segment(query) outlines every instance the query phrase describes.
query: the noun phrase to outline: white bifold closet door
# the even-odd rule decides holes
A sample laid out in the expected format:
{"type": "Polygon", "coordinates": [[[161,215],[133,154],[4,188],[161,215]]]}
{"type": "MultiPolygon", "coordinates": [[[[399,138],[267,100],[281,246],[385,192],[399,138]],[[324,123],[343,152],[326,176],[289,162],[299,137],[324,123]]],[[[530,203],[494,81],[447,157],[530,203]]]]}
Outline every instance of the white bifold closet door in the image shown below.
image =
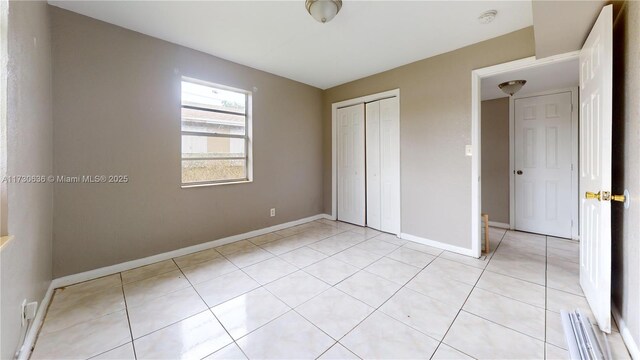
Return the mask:
{"type": "Polygon", "coordinates": [[[364,104],[358,104],[348,107],[337,109],[337,184],[337,216],[338,220],[358,225],[365,226],[366,216],[365,194],[366,188],[365,175],[365,113],[364,104]]]}
{"type": "Polygon", "coordinates": [[[399,102],[397,97],[366,103],[366,179],[367,185],[366,222],[368,227],[395,234],[400,234],[400,188],[399,135],[399,102]]]}

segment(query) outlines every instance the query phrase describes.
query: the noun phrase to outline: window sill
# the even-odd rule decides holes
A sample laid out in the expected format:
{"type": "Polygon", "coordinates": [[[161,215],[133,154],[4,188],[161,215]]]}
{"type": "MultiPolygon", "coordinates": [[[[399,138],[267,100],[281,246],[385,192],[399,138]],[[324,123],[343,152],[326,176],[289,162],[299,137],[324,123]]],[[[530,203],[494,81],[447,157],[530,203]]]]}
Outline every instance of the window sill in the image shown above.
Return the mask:
{"type": "Polygon", "coordinates": [[[230,185],[253,183],[253,180],[241,180],[239,181],[222,182],[214,183],[195,184],[191,185],[187,184],[182,184],[181,187],[183,189],[193,188],[208,187],[213,186],[230,185]]]}

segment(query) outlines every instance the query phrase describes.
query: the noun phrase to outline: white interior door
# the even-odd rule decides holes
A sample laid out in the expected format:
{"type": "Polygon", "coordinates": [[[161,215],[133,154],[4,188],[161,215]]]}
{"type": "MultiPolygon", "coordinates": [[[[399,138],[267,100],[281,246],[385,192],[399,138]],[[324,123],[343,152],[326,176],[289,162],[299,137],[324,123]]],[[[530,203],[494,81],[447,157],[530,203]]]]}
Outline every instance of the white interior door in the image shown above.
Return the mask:
{"type": "Polygon", "coordinates": [[[358,104],[337,110],[337,216],[338,220],[362,226],[365,226],[365,215],[366,211],[365,196],[365,115],[364,104],[358,104]]]}
{"type": "Polygon", "coordinates": [[[611,325],[611,211],[609,198],[611,187],[611,154],[612,118],[612,4],[603,8],[580,53],[580,176],[579,185],[581,197],[580,204],[580,283],[601,330],[610,333],[611,325]],[[586,199],[586,192],[600,193],[600,198],[586,199]]]}
{"type": "Polygon", "coordinates": [[[572,131],[572,100],[571,91],[554,94],[522,98],[514,100],[515,132],[515,227],[519,230],[567,238],[571,238],[572,232],[572,131]]]}
{"type": "Polygon", "coordinates": [[[380,172],[381,176],[380,183],[381,190],[380,201],[380,205],[381,230],[389,233],[400,234],[400,142],[399,111],[399,99],[396,97],[379,100],[380,146],[380,172]]]}
{"type": "Polygon", "coordinates": [[[381,231],[381,196],[380,141],[380,100],[366,104],[366,179],[367,187],[366,196],[367,200],[366,207],[366,220],[367,226],[381,231]]]}

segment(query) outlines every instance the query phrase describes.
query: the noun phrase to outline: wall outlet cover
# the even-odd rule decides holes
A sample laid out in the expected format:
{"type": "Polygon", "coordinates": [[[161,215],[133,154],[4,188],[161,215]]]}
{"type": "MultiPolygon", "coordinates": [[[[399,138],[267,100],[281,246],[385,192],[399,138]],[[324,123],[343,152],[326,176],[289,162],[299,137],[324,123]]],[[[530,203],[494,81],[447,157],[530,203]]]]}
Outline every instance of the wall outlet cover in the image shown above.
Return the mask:
{"type": "Polygon", "coordinates": [[[465,148],[465,156],[472,156],[472,145],[466,145],[465,148]]]}
{"type": "Polygon", "coordinates": [[[271,208],[270,211],[270,217],[275,217],[276,213],[276,209],[275,208],[271,208]]]}

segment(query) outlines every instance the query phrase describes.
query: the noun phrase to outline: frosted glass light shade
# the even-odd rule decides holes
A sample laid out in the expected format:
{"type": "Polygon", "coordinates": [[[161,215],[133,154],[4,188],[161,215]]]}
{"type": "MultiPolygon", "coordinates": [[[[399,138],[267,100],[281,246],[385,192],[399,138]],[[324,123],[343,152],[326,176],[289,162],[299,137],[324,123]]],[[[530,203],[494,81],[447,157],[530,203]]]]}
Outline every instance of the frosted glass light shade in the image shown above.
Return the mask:
{"type": "Polygon", "coordinates": [[[307,9],[311,16],[319,22],[324,23],[329,21],[333,19],[337,14],[341,8],[342,4],[342,0],[306,0],[305,4],[307,9]]]}
{"type": "Polygon", "coordinates": [[[527,80],[511,80],[513,81],[509,81],[499,84],[498,86],[503,92],[511,96],[512,96],[516,93],[525,85],[526,81],[527,80]]]}

